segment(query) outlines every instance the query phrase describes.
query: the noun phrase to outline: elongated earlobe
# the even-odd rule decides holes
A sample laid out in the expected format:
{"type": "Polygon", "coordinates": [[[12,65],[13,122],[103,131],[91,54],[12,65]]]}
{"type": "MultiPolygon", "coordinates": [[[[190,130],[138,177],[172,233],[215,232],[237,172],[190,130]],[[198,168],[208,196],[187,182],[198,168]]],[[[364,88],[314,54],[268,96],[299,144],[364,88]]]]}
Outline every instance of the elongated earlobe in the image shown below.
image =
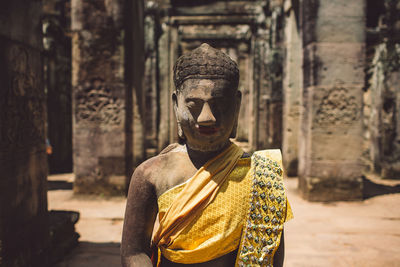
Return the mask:
{"type": "Polygon", "coordinates": [[[177,121],[178,135],[178,136],[181,140],[185,140],[186,139],[183,132],[181,125],[179,121],[177,121]]]}
{"type": "Polygon", "coordinates": [[[236,118],[235,122],[232,129],[230,136],[230,138],[235,138],[237,133],[238,119],[236,118]]]}
{"type": "Polygon", "coordinates": [[[230,138],[235,138],[237,134],[238,120],[238,118],[240,110],[241,100],[242,96],[241,91],[238,90],[236,94],[236,115],[234,123],[230,136],[230,138]]]}

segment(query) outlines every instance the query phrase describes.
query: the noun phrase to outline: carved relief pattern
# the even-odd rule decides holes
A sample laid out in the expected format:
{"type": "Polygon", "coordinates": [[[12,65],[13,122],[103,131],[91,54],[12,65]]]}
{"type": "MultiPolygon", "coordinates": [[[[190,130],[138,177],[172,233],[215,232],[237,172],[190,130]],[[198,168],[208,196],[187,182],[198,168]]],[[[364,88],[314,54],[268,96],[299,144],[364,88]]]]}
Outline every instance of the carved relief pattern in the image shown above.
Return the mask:
{"type": "Polygon", "coordinates": [[[77,123],[101,123],[109,125],[114,126],[120,125],[122,122],[124,105],[122,100],[112,95],[111,90],[103,85],[97,85],[95,81],[94,86],[92,85],[86,88],[78,88],[76,95],[76,102],[75,117],[77,123]]]}
{"type": "Polygon", "coordinates": [[[349,93],[347,89],[342,87],[335,87],[330,90],[327,93],[322,99],[317,110],[316,117],[316,123],[323,125],[329,125],[350,124],[357,120],[360,114],[358,105],[354,96],[349,96],[349,93]]]}
{"type": "MultiPolygon", "coordinates": [[[[42,143],[44,144],[45,136],[44,118],[45,110],[44,102],[45,98],[43,90],[40,83],[40,65],[35,66],[32,62],[32,55],[28,49],[20,45],[12,45],[7,52],[7,63],[9,67],[6,78],[8,83],[0,93],[0,107],[2,107],[0,114],[0,123],[3,127],[0,128],[0,143],[2,148],[19,147],[19,148],[42,143]]],[[[36,50],[31,52],[38,53],[36,50]]]]}

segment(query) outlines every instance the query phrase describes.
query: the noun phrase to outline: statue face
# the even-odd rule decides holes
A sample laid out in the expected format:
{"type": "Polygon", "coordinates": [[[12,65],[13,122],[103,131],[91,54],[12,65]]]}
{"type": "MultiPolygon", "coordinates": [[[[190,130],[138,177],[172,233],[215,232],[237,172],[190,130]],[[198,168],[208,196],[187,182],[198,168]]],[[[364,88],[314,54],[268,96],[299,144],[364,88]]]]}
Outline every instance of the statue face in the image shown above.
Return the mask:
{"type": "Polygon", "coordinates": [[[229,81],[222,79],[189,79],[183,82],[179,91],[173,94],[174,108],[177,119],[185,137],[187,145],[192,149],[200,151],[215,151],[220,149],[226,145],[229,141],[229,137],[236,126],[240,106],[241,94],[236,88],[232,88],[229,81]]]}

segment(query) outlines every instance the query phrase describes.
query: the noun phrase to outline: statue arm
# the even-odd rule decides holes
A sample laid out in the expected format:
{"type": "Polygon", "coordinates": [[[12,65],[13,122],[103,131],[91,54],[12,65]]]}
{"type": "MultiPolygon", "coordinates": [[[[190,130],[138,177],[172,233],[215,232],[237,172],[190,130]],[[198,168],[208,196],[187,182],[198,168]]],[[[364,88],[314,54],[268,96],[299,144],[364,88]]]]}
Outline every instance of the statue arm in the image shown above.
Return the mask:
{"type": "Polygon", "coordinates": [[[157,212],[157,205],[155,189],[153,184],[149,182],[145,174],[146,165],[142,164],[137,168],[132,176],[129,188],[124,222],[121,246],[121,259],[123,267],[129,267],[138,266],[143,267],[152,266],[150,258],[150,245],[151,235],[157,212]]]}
{"type": "Polygon", "coordinates": [[[274,256],[273,262],[273,266],[276,267],[281,267],[283,266],[285,250],[284,247],[284,230],[282,230],[282,236],[281,234],[280,244],[274,256]]]}

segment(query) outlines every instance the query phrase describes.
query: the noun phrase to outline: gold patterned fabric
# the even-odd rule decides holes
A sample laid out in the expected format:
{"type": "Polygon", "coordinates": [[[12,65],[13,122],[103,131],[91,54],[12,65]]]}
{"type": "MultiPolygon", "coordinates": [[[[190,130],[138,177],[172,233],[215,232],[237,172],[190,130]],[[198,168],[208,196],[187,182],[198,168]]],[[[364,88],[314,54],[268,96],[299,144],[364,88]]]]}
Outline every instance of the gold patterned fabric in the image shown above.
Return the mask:
{"type": "Polygon", "coordinates": [[[252,157],[251,169],[249,174],[252,178],[251,188],[249,196],[250,200],[250,206],[247,212],[246,218],[237,258],[235,265],[240,267],[265,266],[272,267],[274,255],[279,246],[284,223],[294,217],[287,199],[283,181],[283,175],[281,153],[277,148],[276,150],[267,150],[255,152],[252,157]]]}
{"type": "MultiPolygon", "coordinates": [[[[222,256],[237,249],[240,245],[236,266],[248,266],[256,256],[260,259],[259,255],[253,254],[249,249],[257,250],[256,246],[250,247],[251,242],[246,239],[242,233],[247,233],[248,222],[252,221],[252,217],[259,215],[253,215],[253,196],[255,172],[258,170],[255,166],[254,161],[259,154],[257,151],[252,158],[242,158],[237,161],[235,166],[225,181],[221,184],[217,194],[211,202],[193,218],[190,221],[168,246],[161,246],[159,247],[163,256],[171,261],[184,264],[191,264],[209,261],[222,256]]],[[[164,214],[172,204],[179,200],[178,196],[180,196],[187,183],[185,183],[168,190],[158,198],[159,214],[164,214]]],[[[271,207],[275,206],[278,212],[281,212],[282,218],[277,225],[288,219],[291,215],[290,209],[284,211],[282,206],[270,204],[271,207]]],[[[268,233],[259,234],[259,242],[270,242],[266,237],[268,233]]],[[[267,193],[269,185],[266,179],[265,184],[262,188],[267,193]]],[[[286,196],[281,194],[276,196],[284,197],[281,202],[286,204],[286,196]]],[[[279,241],[274,240],[274,244],[279,246],[279,241]]],[[[258,266],[268,262],[263,260],[258,266]]],[[[276,250],[270,252],[271,258],[276,250]]],[[[275,186],[274,181],[271,180],[271,185],[275,186]]],[[[280,182],[282,174],[280,170],[280,182]]],[[[279,182],[279,186],[283,185],[279,182]]],[[[253,264],[249,266],[257,266],[253,264]]]]}

